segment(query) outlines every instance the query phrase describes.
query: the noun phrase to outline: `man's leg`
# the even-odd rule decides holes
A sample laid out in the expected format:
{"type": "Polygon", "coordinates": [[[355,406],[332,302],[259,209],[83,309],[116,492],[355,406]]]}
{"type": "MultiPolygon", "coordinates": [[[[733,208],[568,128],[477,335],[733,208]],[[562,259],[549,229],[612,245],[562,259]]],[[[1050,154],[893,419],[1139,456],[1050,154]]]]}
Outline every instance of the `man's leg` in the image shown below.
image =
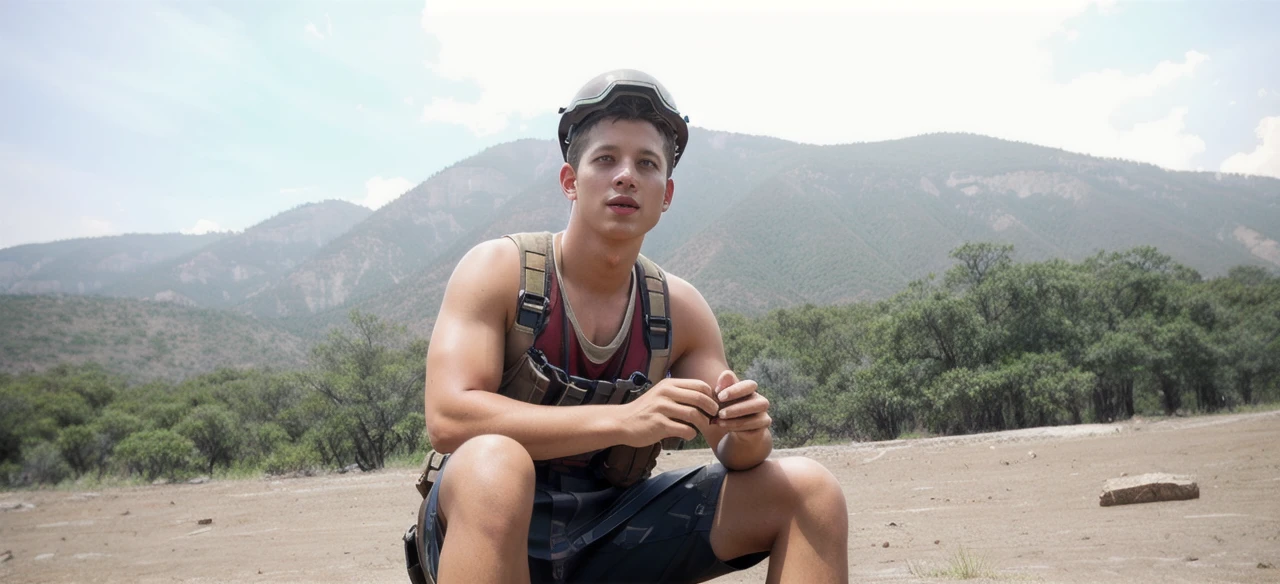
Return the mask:
{"type": "Polygon", "coordinates": [[[449,457],[439,485],[439,512],[446,527],[446,535],[441,549],[437,580],[439,584],[487,583],[524,584],[530,582],[527,541],[532,512],[535,487],[534,465],[529,455],[518,442],[504,436],[486,435],[468,440],[449,457]]]}
{"type": "Polygon", "coordinates": [[[728,473],[721,491],[721,500],[710,536],[713,551],[722,561],[761,551],[770,551],[767,583],[848,583],[847,553],[848,519],[845,497],[835,477],[826,469],[811,459],[795,457],[768,461],[748,471],[728,473]]]}

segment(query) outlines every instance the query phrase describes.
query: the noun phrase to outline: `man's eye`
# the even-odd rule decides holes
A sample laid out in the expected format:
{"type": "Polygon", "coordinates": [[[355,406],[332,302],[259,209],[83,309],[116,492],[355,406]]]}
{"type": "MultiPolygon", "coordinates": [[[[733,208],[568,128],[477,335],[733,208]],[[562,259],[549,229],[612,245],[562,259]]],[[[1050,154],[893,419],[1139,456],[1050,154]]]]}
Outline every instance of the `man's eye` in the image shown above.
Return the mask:
{"type": "Polygon", "coordinates": [[[614,158],[610,155],[602,155],[596,158],[597,161],[606,162],[612,162],[614,158]]]}
{"type": "Polygon", "coordinates": [[[641,161],[641,164],[646,164],[654,168],[658,168],[656,161],[646,159],[641,161]]]}

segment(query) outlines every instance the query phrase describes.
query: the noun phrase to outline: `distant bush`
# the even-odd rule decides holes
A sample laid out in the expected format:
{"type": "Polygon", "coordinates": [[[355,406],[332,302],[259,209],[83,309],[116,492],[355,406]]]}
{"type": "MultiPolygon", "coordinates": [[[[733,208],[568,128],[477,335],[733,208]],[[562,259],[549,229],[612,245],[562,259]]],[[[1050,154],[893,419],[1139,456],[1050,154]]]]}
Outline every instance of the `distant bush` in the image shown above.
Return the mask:
{"type": "Polygon", "coordinates": [[[26,484],[56,484],[71,475],[71,469],[63,459],[57,446],[49,442],[42,442],[26,450],[22,466],[22,478],[21,483],[26,484]]]}
{"type": "Polygon", "coordinates": [[[242,436],[239,421],[233,413],[220,404],[203,404],[191,410],[175,428],[177,432],[191,441],[199,452],[202,463],[207,473],[212,474],[216,466],[230,467],[239,452],[242,442],[242,436]]]}
{"type": "Polygon", "coordinates": [[[142,431],[125,438],[116,448],[116,457],[133,473],[138,473],[150,481],[162,476],[172,480],[180,478],[194,468],[197,454],[195,444],[189,439],[171,430],[163,429],[142,431]]]}
{"type": "Polygon", "coordinates": [[[273,475],[300,474],[308,474],[320,466],[320,458],[313,448],[307,444],[285,444],[274,451],[264,464],[264,472],[273,475]]]}

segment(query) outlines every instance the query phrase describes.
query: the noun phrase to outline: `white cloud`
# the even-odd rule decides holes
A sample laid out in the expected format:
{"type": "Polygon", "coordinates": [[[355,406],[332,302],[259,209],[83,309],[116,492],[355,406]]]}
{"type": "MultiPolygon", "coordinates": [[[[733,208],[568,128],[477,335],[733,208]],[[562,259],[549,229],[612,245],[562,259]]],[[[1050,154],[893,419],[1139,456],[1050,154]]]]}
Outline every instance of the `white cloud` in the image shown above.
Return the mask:
{"type": "Polygon", "coordinates": [[[1167,116],[1159,120],[1137,124],[1129,131],[1117,133],[1114,148],[1114,155],[1121,156],[1131,152],[1142,152],[1144,161],[1167,167],[1187,169],[1191,157],[1205,151],[1205,142],[1197,136],[1186,133],[1184,120],[1187,112],[1187,108],[1176,108],[1167,116]]]}
{"type": "Polygon", "coordinates": [[[279,189],[279,193],[283,195],[292,195],[299,194],[311,191],[317,188],[317,187],[313,185],[297,187],[286,187],[279,189]]]}
{"type": "Polygon", "coordinates": [[[206,219],[199,219],[192,227],[180,230],[182,234],[188,234],[201,235],[213,232],[218,232],[223,230],[216,222],[206,219]]]}
{"type": "Polygon", "coordinates": [[[361,199],[352,202],[376,210],[394,200],[414,186],[411,182],[402,177],[384,178],[376,176],[366,181],[366,195],[361,199]]]}
{"type": "Polygon", "coordinates": [[[327,36],[332,36],[332,21],[328,13],[325,13],[326,27],[326,32],[327,36]]]}
{"type": "Polygon", "coordinates": [[[112,230],[111,222],[103,219],[90,217],[81,217],[80,223],[83,230],[83,237],[93,237],[107,235],[111,234],[112,230]]]}
{"type": "Polygon", "coordinates": [[[460,103],[451,98],[434,98],[430,103],[424,106],[421,118],[422,122],[442,122],[464,125],[479,137],[494,134],[506,128],[508,124],[508,117],[511,112],[482,103],[460,103]]]}
{"type": "Polygon", "coordinates": [[[433,96],[423,110],[422,121],[461,124],[480,136],[494,134],[534,116],[555,113],[585,81],[602,72],[619,67],[639,68],[661,78],[695,126],[823,144],[890,139],[936,131],[966,131],[1184,168],[1204,145],[1184,128],[1179,110],[1155,111],[1137,127],[1120,129],[1109,121],[1122,106],[1141,101],[1193,76],[1207,56],[1193,50],[1174,57],[1141,74],[1095,71],[1064,82],[1055,78],[1051,38],[1068,33],[1066,24],[1093,6],[1106,10],[1111,3],[1086,0],[1050,0],[1033,4],[1004,0],[957,4],[941,0],[912,0],[887,4],[868,0],[834,4],[817,0],[791,0],[784,6],[739,0],[706,0],[691,8],[680,0],[652,0],[641,8],[576,0],[531,5],[514,0],[432,0],[423,5],[422,30],[438,39],[439,52],[425,63],[435,75],[477,85],[477,97],[466,102],[444,95],[433,96]],[[606,50],[585,49],[583,34],[546,32],[608,30],[627,40],[608,40],[606,50]],[[679,42],[651,42],[659,36],[679,42]]]}
{"type": "Polygon", "coordinates": [[[1235,100],[1231,100],[1228,105],[1231,106],[1235,106],[1237,102],[1235,100]]]}
{"type": "Polygon", "coordinates": [[[1264,88],[1258,90],[1257,95],[1259,98],[1263,98],[1267,96],[1268,95],[1268,91],[1264,88]]]}
{"type": "Polygon", "coordinates": [[[1263,118],[1259,123],[1255,131],[1259,141],[1258,145],[1252,153],[1234,153],[1222,163],[1220,170],[1224,172],[1270,176],[1280,178],[1280,116],[1263,118]]]}
{"type": "Polygon", "coordinates": [[[404,99],[403,97],[403,102],[407,105],[413,106],[413,98],[411,97],[405,97],[404,99]]]}
{"type": "Polygon", "coordinates": [[[1073,42],[1077,40],[1079,36],[1079,31],[1075,29],[1071,29],[1066,32],[1066,37],[1068,41],[1073,42]]]}
{"type": "Polygon", "coordinates": [[[311,22],[308,22],[305,27],[305,31],[314,37],[318,39],[324,39],[325,35],[319,31],[315,24],[311,22]]]}

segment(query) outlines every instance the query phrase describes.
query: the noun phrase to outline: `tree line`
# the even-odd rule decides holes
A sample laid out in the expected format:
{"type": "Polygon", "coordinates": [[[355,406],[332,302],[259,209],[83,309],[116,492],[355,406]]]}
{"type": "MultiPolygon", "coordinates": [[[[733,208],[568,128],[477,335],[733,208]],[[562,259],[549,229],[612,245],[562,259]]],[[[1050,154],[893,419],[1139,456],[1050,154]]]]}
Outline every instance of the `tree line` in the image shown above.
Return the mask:
{"type": "Polygon", "coordinates": [[[893,439],[905,434],[957,434],[1050,425],[1116,421],[1140,414],[1179,414],[1217,411],[1280,401],[1280,277],[1256,266],[1233,267],[1225,277],[1206,279],[1151,247],[1096,254],[1076,263],[1064,260],[1015,263],[1012,245],[969,242],[950,253],[956,264],[944,274],[915,281],[891,298],[876,303],[782,309],[754,319],[734,314],[719,315],[731,367],[758,381],[772,402],[777,442],[791,447],[814,441],[893,439]]]}
{"type": "Polygon", "coordinates": [[[173,480],[201,474],[304,473],[355,466],[364,471],[383,467],[391,457],[421,455],[424,449],[423,400],[426,342],[372,315],[353,312],[346,327],[332,329],[326,340],[313,348],[308,368],[289,371],[224,369],[173,383],[134,384],[95,365],[58,367],[45,372],[14,377],[0,375],[0,484],[15,486],[60,482],[65,479],[130,477],[173,480]]]}
{"type": "MultiPolygon", "coordinates": [[[[891,439],[906,435],[967,433],[1047,425],[1118,421],[1136,415],[1211,412],[1280,401],[1280,277],[1259,267],[1235,267],[1225,277],[1206,279],[1150,247],[1094,255],[1082,261],[1015,262],[1012,245],[970,242],[951,252],[956,264],[944,274],[912,282],[899,294],[879,302],[780,309],[755,318],[729,312],[718,314],[730,367],[757,382],[771,401],[776,443],[785,447],[817,442],[891,439]]],[[[355,312],[311,351],[310,364],[302,370],[225,369],[173,383],[134,384],[97,366],[62,366],[43,373],[0,377],[0,484],[18,486],[92,478],[180,479],[197,474],[284,474],[348,468],[377,469],[398,456],[416,463],[427,446],[422,416],[427,341],[373,315],[355,312]]]]}

